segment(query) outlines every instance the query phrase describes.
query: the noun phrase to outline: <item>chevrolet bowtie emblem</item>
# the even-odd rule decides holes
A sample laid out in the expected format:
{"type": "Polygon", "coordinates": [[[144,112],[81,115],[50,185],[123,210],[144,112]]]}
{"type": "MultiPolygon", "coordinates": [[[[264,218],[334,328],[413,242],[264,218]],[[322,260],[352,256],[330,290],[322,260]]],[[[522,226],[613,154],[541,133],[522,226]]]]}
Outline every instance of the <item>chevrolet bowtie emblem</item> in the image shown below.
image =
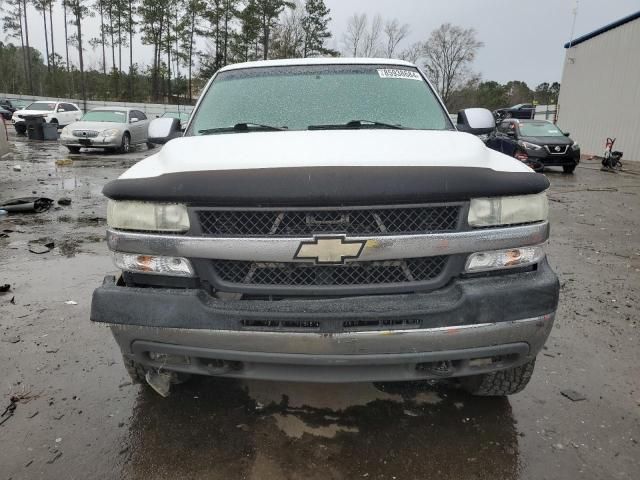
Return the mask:
{"type": "Polygon", "coordinates": [[[366,241],[349,241],[343,236],[338,237],[315,237],[313,241],[306,241],[301,243],[293,259],[302,260],[313,260],[318,264],[344,264],[345,259],[354,259],[359,257],[364,247],[366,241]]]}

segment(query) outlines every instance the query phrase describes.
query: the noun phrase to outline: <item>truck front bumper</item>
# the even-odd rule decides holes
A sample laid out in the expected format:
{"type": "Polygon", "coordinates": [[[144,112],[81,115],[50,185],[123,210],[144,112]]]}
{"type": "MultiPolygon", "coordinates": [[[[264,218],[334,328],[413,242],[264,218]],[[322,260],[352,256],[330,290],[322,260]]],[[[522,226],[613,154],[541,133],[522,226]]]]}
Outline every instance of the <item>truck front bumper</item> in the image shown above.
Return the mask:
{"type": "Polygon", "coordinates": [[[533,271],[455,280],[446,287],[429,293],[326,299],[265,301],[261,300],[218,300],[198,288],[182,290],[117,286],[111,276],[94,292],[91,316],[93,321],[109,324],[125,357],[149,367],[181,372],[232,377],[295,381],[333,382],[414,380],[471,375],[508,368],[533,359],[543,346],[552,328],[559,290],[557,278],[545,261],[533,271]]]}

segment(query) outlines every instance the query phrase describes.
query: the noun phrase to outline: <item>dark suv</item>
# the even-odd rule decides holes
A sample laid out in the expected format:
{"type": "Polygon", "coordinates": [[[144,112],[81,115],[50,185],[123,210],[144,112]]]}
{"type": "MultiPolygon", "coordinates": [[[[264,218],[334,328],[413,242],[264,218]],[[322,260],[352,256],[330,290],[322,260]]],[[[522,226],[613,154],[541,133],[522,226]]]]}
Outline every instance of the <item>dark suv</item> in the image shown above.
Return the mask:
{"type": "Polygon", "coordinates": [[[499,124],[495,132],[489,135],[485,143],[488,147],[519,159],[538,171],[550,166],[562,166],[564,173],[573,173],[580,160],[580,146],[570,138],[568,132],[563,132],[551,122],[543,120],[528,120],[506,119],[499,124]]]}
{"type": "Polygon", "coordinates": [[[526,119],[530,119],[534,118],[535,112],[535,106],[532,104],[518,104],[511,107],[507,108],[498,109],[494,111],[494,116],[499,120],[509,118],[526,119]]]}

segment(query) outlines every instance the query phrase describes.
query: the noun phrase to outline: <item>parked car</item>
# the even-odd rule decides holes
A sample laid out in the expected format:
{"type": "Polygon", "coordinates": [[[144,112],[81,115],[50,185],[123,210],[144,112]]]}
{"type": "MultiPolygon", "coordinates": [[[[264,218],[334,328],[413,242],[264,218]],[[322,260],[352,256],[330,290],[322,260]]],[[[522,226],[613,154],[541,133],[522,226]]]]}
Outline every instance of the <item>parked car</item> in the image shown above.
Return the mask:
{"type": "Polygon", "coordinates": [[[45,121],[58,125],[58,127],[63,127],[78,120],[82,117],[82,112],[78,106],[72,103],[51,101],[39,101],[29,104],[26,108],[13,112],[12,121],[17,133],[24,134],[27,128],[26,123],[26,118],[30,116],[41,115],[45,116],[45,121]]]}
{"type": "Polygon", "coordinates": [[[13,113],[9,110],[2,106],[0,106],[0,117],[1,117],[5,120],[11,120],[12,116],[13,113]]]}
{"type": "Polygon", "coordinates": [[[107,240],[120,273],[107,277],[92,297],[91,320],[110,325],[132,378],[166,395],[171,383],[191,374],[271,380],[331,382],[398,381],[456,378],[472,394],[501,396],[520,392],[531,378],[536,358],[552,329],[559,293],[558,280],[546,260],[544,250],[549,231],[546,176],[536,174],[519,161],[487,148],[475,135],[491,132],[496,126],[492,111],[476,108],[463,110],[454,125],[432,86],[414,64],[397,60],[333,58],[313,58],[243,63],[220,68],[206,87],[183,136],[179,131],[179,119],[161,117],[150,122],[149,140],[164,145],[158,153],[142,160],[103,188],[107,199],[107,240]]]}
{"type": "Polygon", "coordinates": [[[498,109],[494,111],[494,115],[498,121],[507,118],[528,119],[533,119],[535,115],[535,106],[531,104],[518,104],[508,108],[498,109]]]}
{"type": "Polygon", "coordinates": [[[8,111],[12,113],[17,110],[17,108],[15,104],[10,100],[5,98],[1,99],[0,100],[0,108],[1,108],[8,111]]]}
{"type": "Polygon", "coordinates": [[[153,144],[148,143],[148,129],[149,121],[146,115],[141,111],[134,109],[122,107],[100,107],[87,112],[79,121],[65,127],[61,132],[60,143],[65,146],[73,153],[78,153],[82,147],[99,148],[126,153],[135,145],[146,143],[149,148],[153,148],[153,144]]]}
{"type": "Polygon", "coordinates": [[[568,132],[563,132],[550,121],[542,120],[526,120],[506,119],[501,122],[485,142],[488,147],[516,158],[530,165],[535,170],[540,171],[546,167],[555,166],[562,166],[564,173],[573,173],[580,160],[580,146],[570,138],[568,132]]]}
{"type": "Polygon", "coordinates": [[[190,116],[191,115],[185,112],[176,112],[170,111],[172,112],[166,112],[162,114],[160,118],[175,118],[179,120],[180,122],[180,126],[181,130],[185,130],[189,120],[190,116]]]}

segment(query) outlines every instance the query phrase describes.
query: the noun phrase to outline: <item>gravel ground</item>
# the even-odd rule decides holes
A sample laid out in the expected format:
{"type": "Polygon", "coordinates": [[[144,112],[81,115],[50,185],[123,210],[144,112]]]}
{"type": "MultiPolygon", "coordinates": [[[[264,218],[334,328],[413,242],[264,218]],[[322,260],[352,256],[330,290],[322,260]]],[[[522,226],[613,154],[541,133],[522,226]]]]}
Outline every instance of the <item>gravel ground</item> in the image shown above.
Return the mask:
{"type": "Polygon", "coordinates": [[[552,235],[547,252],[562,282],[561,301],[555,327],[527,390],[507,399],[472,398],[452,388],[424,383],[329,385],[252,382],[201,378],[175,389],[167,400],[130,382],[109,331],[88,321],[91,293],[105,275],[115,273],[104,240],[106,203],[100,192],[103,185],[150,152],[145,149],[125,155],[103,155],[96,151],[71,156],[55,143],[28,143],[25,139],[12,137],[12,153],[0,161],[0,199],[34,195],[72,199],[69,206],[56,206],[44,214],[13,215],[0,222],[0,284],[11,284],[10,292],[0,294],[0,411],[16,397],[15,409],[0,418],[0,479],[137,479],[355,479],[557,479],[640,479],[640,366],[638,296],[640,289],[640,165],[626,164],[627,172],[616,174],[601,173],[597,162],[583,162],[573,176],[549,171],[552,235]],[[30,243],[55,243],[49,253],[30,253],[30,243]],[[560,392],[575,390],[585,400],[573,401],[560,392]]]}

